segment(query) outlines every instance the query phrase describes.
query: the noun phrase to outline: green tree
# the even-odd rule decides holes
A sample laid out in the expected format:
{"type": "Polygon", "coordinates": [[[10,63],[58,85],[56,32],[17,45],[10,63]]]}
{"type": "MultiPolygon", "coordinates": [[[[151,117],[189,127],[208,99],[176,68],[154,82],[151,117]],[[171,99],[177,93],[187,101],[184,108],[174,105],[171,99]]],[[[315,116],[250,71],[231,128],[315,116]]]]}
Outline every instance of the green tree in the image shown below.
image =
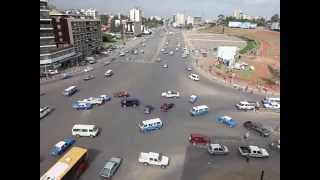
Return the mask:
{"type": "Polygon", "coordinates": [[[279,22],[280,19],[278,14],[276,14],[271,17],[271,22],[279,22]]]}

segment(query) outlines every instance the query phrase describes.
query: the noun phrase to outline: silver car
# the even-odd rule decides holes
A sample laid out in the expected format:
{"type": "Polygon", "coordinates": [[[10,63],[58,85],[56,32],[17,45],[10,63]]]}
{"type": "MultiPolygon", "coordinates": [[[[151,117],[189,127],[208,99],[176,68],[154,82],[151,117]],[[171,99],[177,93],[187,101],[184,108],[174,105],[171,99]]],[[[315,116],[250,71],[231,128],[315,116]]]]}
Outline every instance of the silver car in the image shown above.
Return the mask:
{"type": "Polygon", "coordinates": [[[122,158],[117,157],[113,157],[108,161],[106,162],[103,168],[100,172],[99,175],[104,178],[111,178],[115,173],[120,166],[122,161],[122,158]]]}

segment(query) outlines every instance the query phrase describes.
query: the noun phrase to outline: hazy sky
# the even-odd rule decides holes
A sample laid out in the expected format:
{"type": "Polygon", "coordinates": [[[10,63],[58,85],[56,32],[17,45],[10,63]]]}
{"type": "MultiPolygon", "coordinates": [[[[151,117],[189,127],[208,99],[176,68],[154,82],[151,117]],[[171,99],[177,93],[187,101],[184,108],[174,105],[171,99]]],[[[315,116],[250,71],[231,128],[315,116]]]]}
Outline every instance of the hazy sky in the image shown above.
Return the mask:
{"type": "Polygon", "coordinates": [[[185,14],[193,16],[201,16],[207,18],[216,18],[219,14],[223,14],[227,16],[232,15],[234,10],[237,8],[239,8],[246,13],[252,16],[257,16],[270,17],[276,13],[280,14],[280,0],[49,0],[49,3],[54,5],[59,9],[84,8],[94,8],[98,10],[99,14],[106,13],[119,13],[128,14],[130,8],[137,6],[142,10],[143,16],[171,16],[177,12],[185,12],[185,14]]]}

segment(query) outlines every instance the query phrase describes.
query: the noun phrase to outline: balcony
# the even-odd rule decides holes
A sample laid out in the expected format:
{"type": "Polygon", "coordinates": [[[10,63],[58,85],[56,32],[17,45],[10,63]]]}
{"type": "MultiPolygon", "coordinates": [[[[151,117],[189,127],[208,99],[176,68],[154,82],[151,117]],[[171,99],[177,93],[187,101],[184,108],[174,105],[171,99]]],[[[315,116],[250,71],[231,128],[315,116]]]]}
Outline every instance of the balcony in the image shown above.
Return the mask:
{"type": "Polygon", "coordinates": [[[50,63],[64,60],[65,59],[74,56],[76,54],[73,46],[68,46],[70,47],[64,47],[47,50],[47,53],[43,54],[40,54],[40,62],[41,60],[40,64],[45,62],[48,63],[48,62],[50,63]]]}
{"type": "Polygon", "coordinates": [[[53,26],[50,24],[40,24],[40,28],[52,28],[53,30],[53,26]]]}

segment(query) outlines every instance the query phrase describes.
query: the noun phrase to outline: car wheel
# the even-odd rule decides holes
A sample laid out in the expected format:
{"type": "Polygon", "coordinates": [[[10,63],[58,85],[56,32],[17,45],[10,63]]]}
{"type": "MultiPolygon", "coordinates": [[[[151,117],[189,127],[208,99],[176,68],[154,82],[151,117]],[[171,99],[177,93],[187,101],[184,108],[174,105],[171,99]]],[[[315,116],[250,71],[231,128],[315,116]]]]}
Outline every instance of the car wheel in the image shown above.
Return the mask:
{"type": "Polygon", "coordinates": [[[146,162],[142,163],[146,166],[150,165],[146,162]]]}
{"type": "Polygon", "coordinates": [[[161,165],[161,168],[166,168],[166,166],[165,165],[161,165]]]}
{"type": "Polygon", "coordinates": [[[92,138],[95,136],[91,135],[89,136],[92,138]]]}
{"type": "Polygon", "coordinates": [[[79,138],[81,136],[78,134],[75,136],[79,138]]]}

